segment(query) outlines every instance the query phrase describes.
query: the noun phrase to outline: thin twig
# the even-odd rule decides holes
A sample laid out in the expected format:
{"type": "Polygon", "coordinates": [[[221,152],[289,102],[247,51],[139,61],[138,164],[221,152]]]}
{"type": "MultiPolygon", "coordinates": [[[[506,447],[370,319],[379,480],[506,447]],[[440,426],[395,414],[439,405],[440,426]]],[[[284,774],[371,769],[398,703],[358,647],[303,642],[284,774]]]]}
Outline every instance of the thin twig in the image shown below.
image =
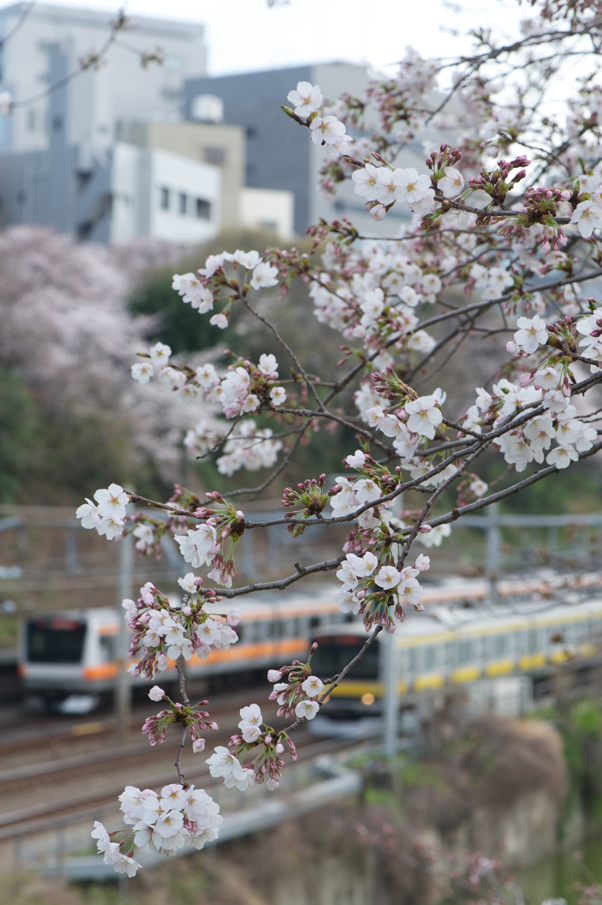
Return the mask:
{"type": "MultiPolygon", "coordinates": [[[[188,785],[183,774],[181,767],[181,761],[187,736],[188,728],[184,725],[181,732],[180,742],[178,748],[175,764],[180,783],[185,789],[188,785]]],[[[176,664],[179,677],[180,693],[183,701],[186,706],[191,705],[186,690],[186,686],[184,670],[184,659],[181,654],[177,659],[176,664]]]]}

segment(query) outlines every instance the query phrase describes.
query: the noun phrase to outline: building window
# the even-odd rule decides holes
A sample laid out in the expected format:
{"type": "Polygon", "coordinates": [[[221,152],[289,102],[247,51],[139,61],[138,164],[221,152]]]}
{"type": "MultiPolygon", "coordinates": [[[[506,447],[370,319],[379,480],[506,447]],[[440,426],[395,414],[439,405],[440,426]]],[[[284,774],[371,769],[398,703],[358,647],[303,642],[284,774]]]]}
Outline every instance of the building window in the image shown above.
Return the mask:
{"type": "Polygon", "coordinates": [[[176,71],[178,72],[184,69],[184,59],[181,55],[173,54],[169,54],[165,56],[164,62],[165,70],[176,71]]]}
{"type": "Polygon", "coordinates": [[[164,99],[171,102],[177,102],[181,101],[183,97],[183,93],[181,89],[175,88],[165,87],[161,90],[161,94],[164,99]]]}
{"type": "Polygon", "coordinates": [[[247,126],[246,129],[246,135],[247,139],[253,139],[257,137],[258,131],[256,126],[247,126]]]}
{"type": "Polygon", "coordinates": [[[264,230],[271,233],[278,233],[278,224],[276,221],[268,220],[259,220],[259,226],[264,230]]]}
{"type": "Polygon", "coordinates": [[[62,48],[59,42],[46,41],[42,41],[38,43],[38,48],[41,53],[47,54],[50,56],[58,54],[62,52],[62,48]]]}
{"type": "Polygon", "coordinates": [[[187,195],[181,192],[179,195],[179,202],[178,206],[180,215],[186,215],[187,211],[187,195]]]}
{"type": "Polygon", "coordinates": [[[212,146],[204,147],[204,158],[207,163],[215,165],[224,165],[226,158],[226,149],[222,147],[212,146]]]}
{"type": "Polygon", "coordinates": [[[197,198],[196,201],[196,216],[200,219],[209,220],[211,216],[211,203],[208,201],[203,199],[197,198]]]}
{"type": "Polygon", "coordinates": [[[160,192],[160,206],[162,210],[169,210],[170,204],[170,190],[166,187],[161,187],[160,192]]]}

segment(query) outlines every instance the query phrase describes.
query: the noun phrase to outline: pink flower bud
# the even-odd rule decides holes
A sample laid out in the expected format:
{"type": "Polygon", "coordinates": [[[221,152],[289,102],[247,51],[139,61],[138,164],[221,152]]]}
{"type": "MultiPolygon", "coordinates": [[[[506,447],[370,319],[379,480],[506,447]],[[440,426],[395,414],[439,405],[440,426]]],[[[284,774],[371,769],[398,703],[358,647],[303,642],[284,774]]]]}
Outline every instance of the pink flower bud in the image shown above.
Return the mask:
{"type": "Polygon", "coordinates": [[[521,375],[519,383],[522,388],[526,387],[531,381],[531,374],[528,372],[526,372],[521,375]]]}
{"type": "Polygon", "coordinates": [[[244,512],[241,510],[237,510],[236,513],[236,519],[239,521],[244,521],[244,512]]]}
{"type": "Polygon", "coordinates": [[[267,678],[270,683],[275,683],[280,681],[282,677],[283,673],[278,670],[270,669],[267,674],[267,678]]]}
{"type": "Polygon", "coordinates": [[[419,529],[419,533],[423,533],[426,534],[431,532],[433,528],[429,525],[421,525],[419,529]]]}
{"type": "Polygon", "coordinates": [[[185,616],[189,616],[192,615],[192,611],[191,607],[187,606],[186,606],[182,608],[182,612],[185,616]]]}
{"type": "Polygon", "coordinates": [[[383,220],[386,214],[386,210],[383,204],[377,204],[369,210],[369,214],[374,220],[378,222],[383,220]]]}
{"type": "Polygon", "coordinates": [[[510,353],[510,354],[514,354],[518,351],[518,347],[516,343],[513,341],[509,341],[506,345],[506,351],[510,353]]]}

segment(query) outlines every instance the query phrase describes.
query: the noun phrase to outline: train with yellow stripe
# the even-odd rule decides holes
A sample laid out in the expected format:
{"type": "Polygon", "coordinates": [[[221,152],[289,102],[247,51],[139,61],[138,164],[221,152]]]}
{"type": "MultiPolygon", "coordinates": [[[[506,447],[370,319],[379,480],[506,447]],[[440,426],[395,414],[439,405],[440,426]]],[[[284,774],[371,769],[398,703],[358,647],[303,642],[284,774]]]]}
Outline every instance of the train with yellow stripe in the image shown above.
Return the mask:
{"type": "MultiPolygon", "coordinates": [[[[391,669],[401,700],[409,705],[419,693],[462,686],[475,681],[521,673],[536,676],[550,675],[557,665],[575,657],[588,658],[602,650],[602,598],[569,604],[540,601],[518,601],[466,608],[434,605],[423,614],[413,615],[392,635],[393,666],[385,667],[384,646],[389,639],[381,635],[330,696],[328,712],[329,717],[350,718],[381,714],[386,681],[385,668],[391,669]]],[[[329,677],[339,672],[361,648],[367,635],[361,625],[346,625],[315,632],[311,639],[319,644],[311,665],[317,675],[329,677]]]]}
{"type": "MultiPolygon", "coordinates": [[[[122,616],[117,608],[98,608],[36,616],[22,625],[18,668],[26,695],[39,698],[49,709],[64,712],[86,712],[112,691],[119,671],[118,642],[122,616]]],[[[323,627],[341,625],[350,617],[341,614],[330,589],[319,588],[312,593],[287,593],[236,602],[244,617],[236,629],[240,641],[226,649],[212,651],[208,658],[201,660],[195,654],[186,664],[186,673],[192,679],[207,679],[207,690],[219,690],[232,678],[259,675],[265,680],[266,669],[307,657],[311,635],[323,627]]],[[[232,607],[231,602],[225,600],[208,608],[214,616],[223,618],[232,607]]],[[[161,676],[161,684],[177,680],[174,661],[161,676]]],[[[138,685],[147,684],[144,678],[131,680],[138,685]]]]}

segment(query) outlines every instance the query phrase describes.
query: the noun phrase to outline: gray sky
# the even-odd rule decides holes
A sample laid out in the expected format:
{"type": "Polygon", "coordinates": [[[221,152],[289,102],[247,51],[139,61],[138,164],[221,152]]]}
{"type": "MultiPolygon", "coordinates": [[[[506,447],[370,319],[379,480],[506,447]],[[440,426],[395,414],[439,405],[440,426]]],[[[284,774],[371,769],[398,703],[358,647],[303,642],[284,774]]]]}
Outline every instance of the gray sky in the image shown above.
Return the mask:
{"type": "MultiPolygon", "coordinates": [[[[281,67],[302,63],[342,60],[371,64],[379,69],[403,57],[405,47],[410,43],[425,56],[444,56],[468,50],[470,43],[451,35],[443,29],[455,29],[465,33],[470,27],[493,26],[497,37],[516,31],[518,21],[530,14],[529,5],[519,6],[517,0],[459,0],[451,3],[446,0],[327,0],[292,0],[286,5],[268,8],[265,0],[157,0],[128,0],[127,11],[129,15],[149,15],[206,23],[211,75],[281,67]]],[[[57,0],[63,5],[113,10],[118,9],[118,0],[57,0]]]]}

